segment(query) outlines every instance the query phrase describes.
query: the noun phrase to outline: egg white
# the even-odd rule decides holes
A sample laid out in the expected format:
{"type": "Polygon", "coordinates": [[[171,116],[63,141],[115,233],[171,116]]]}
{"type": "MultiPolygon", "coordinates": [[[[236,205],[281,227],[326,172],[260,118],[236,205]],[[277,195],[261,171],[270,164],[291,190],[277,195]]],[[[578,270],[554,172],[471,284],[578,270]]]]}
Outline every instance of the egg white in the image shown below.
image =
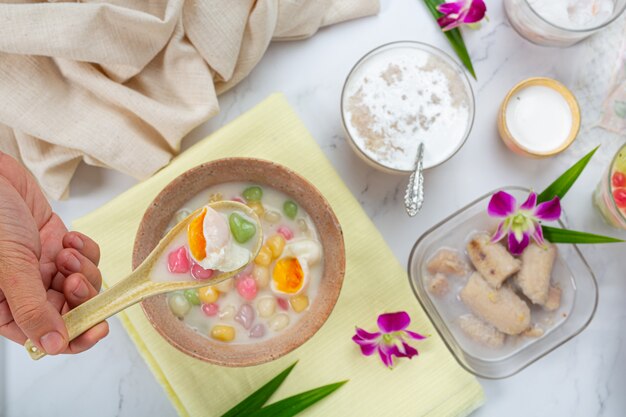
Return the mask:
{"type": "Polygon", "coordinates": [[[321,245],[316,241],[309,239],[301,239],[289,242],[284,249],[284,255],[298,258],[300,260],[304,260],[309,265],[314,266],[321,260],[322,252],[321,245]]]}
{"type": "Polygon", "coordinates": [[[202,268],[216,270],[223,272],[229,272],[240,268],[250,262],[251,258],[250,251],[234,243],[231,235],[230,230],[226,216],[207,206],[207,211],[203,223],[203,232],[206,242],[206,256],[203,260],[194,259],[202,268]]]}

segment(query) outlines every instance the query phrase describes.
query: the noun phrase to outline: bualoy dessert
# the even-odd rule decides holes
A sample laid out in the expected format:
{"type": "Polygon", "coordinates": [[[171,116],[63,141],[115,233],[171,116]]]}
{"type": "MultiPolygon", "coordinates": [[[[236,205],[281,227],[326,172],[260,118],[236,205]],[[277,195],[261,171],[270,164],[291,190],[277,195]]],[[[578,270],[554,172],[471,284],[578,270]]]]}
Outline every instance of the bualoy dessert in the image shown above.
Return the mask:
{"type": "Polygon", "coordinates": [[[184,270],[190,270],[190,279],[203,279],[213,271],[203,269],[205,262],[221,262],[222,269],[234,261],[238,266],[249,264],[236,276],[219,284],[168,294],[169,309],[187,325],[206,337],[225,343],[257,343],[283,333],[297,322],[309,308],[317,294],[324,267],[323,251],[315,225],[308,213],[288,196],[274,189],[251,184],[234,182],[213,186],[187,202],[170,224],[171,228],[193,210],[209,202],[224,200],[234,200],[245,204],[254,210],[260,220],[264,243],[255,259],[245,258],[237,246],[246,246],[252,233],[250,219],[232,214],[227,218],[218,219],[208,210],[203,217],[190,225],[189,247],[184,248],[188,265],[184,270]],[[220,248],[227,248],[229,252],[223,255],[220,248]],[[234,249],[230,248],[228,239],[232,239],[234,249]]]}
{"type": "Polygon", "coordinates": [[[518,340],[529,340],[541,337],[554,326],[561,301],[561,288],[552,278],[557,252],[556,246],[547,243],[543,246],[531,243],[519,257],[512,256],[503,244],[491,242],[490,237],[486,232],[471,233],[464,246],[466,254],[451,247],[441,247],[432,254],[426,263],[426,285],[439,309],[444,305],[456,314],[454,325],[468,338],[490,349],[503,349],[509,339],[509,345],[519,344],[518,340]],[[471,266],[465,261],[466,256],[470,260],[471,266]]]}

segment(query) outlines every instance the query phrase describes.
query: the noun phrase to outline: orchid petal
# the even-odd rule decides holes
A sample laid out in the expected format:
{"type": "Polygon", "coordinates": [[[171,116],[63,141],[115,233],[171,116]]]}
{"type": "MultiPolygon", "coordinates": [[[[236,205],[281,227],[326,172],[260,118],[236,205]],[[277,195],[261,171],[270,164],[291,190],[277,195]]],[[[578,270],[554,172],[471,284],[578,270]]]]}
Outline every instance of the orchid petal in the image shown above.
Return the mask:
{"type": "Polygon", "coordinates": [[[453,14],[457,14],[461,12],[465,6],[466,4],[466,0],[463,0],[455,2],[443,3],[437,6],[437,10],[441,13],[445,15],[453,14]]]}
{"type": "Polygon", "coordinates": [[[511,239],[511,235],[513,235],[515,239],[518,244],[522,242],[523,239],[525,234],[528,233],[526,228],[525,226],[521,226],[519,227],[513,227],[512,229],[512,233],[509,233],[509,240],[511,239]]]}
{"type": "Polygon", "coordinates": [[[406,312],[403,311],[399,312],[382,314],[378,317],[378,321],[377,321],[379,329],[384,333],[390,333],[406,329],[410,323],[410,317],[406,312]]]}
{"type": "Polygon", "coordinates": [[[418,333],[408,330],[404,330],[404,333],[411,338],[415,340],[422,340],[426,339],[426,336],[424,336],[418,333]]]}
{"type": "Polygon", "coordinates": [[[421,334],[406,329],[410,324],[411,320],[409,315],[404,311],[381,314],[378,318],[378,326],[382,332],[369,332],[359,327],[355,327],[356,332],[352,337],[353,342],[357,344],[364,356],[370,356],[377,352],[384,365],[388,367],[393,367],[393,356],[400,358],[405,357],[409,359],[418,354],[418,351],[408,343],[409,339],[416,340],[422,340],[427,338],[421,334]]]}
{"type": "Polygon", "coordinates": [[[411,359],[413,356],[417,356],[419,353],[416,349],[406,343],[403,343],[403,345],[405,352],[404,357],[411,359]]]}
{"type": "Polygon", "coordinates": [[[483,0],[472,0],[469,8],[464,14],[462,21],[467,24],[478,22],[484,18],[486,13],[486,5],[483,0]]]}
{"type": "Polygon", "coordinates": [[[406,355],[407,354],[407,350],[405,348],[406,343],[405,343],[399,338],[394,341],[394,345],[396,348],[398,353],[397,356],[402,357],[406,355]]]}
{"type": "Polygon", "coordinates": [[[445,2],[437,6],[437,10],[444,15],[437,20],[443,31],[447,31],[457,27],[463,24],[470,24],[477,23],[485,17],[486,11],[486,5],[483,0],[462,0],[455,2],[445,2]]]}
{"type": "Polygon", "coordinates": [[[536,207],[534,214],[538,219],[546,221],[553,221],[559,219],[561,215],[561,209],[559,197],[555,197],[551,200],[540,204],[536,207]]]}
{"type": "Polygon", "coordinates": [[[498,227],[494,235],[492,237],[490,242],[495,243],[501,240],[510,230],[510,226],[511,222],[507,219],[499,223],[498,227]]]}
{"type": "Polygon", "coordinates": [[[378,349],[379,354],[384,364],[388,367],[393,367],[393,356],[401,357],[397,353],[398,351],[396,345],[380,345],[378,349]]]}
{"type": "Polygon", "coordinates": [[[378,348],[378,344],[377,342],[373,342],[365,341],[358,339],[356,335],[351,339],[358,344],[363,355],[368,356],[372,355],[377,349],[378,348]]]}
{"type": "Polygon", "coordinates": [[[537,201],[537,194],[533,192],[531,192],[528,197],[526,201],[520,206],[520,209],[525,210],[532,210],[536,207],[537,201]]]}
{"type": "Polygon", "coordinates": [[[532,233],[538,224],[538,223],[535,218],[530,217],[526,217],[525,219],[524,230],[529,231],[527,232],[532,233]]]}
{"type": "Polygon", "coordinates": [[[357,344],[361,346],[361,345],[372,344],[378,344],[379,342],[379,340],[365,340],[361,338],[357,335],[354,335],[352,338],[353,341],[357,344]]]}
{"type": "Polygon", "coordinates": [[[393,360],[392,356],[387,353],[387,349],[384,349],[384,346],[379,346],[378,348],[378,352],[383,364],[389,368],[393,366],[393,360]]]}
{"type": "Polygon", "coordinates": [[[376,344],[372,344],[368,345],[361,345],[360,348],[361,351],[364,356],[370,356],[376,352],[378,347],[378,345],[376,344]]]}
{"type": "Polygon", "coordinates": [[[449,16],[443,16],[439,18],[438,17],[437,22],[441,28],[444,32],[455,28],[461,25],[463,23],[462,22],[456,19],[449,16]]]}
{"type": "Polygon", "coordinates": [[[509,251],[514,255],[520,255],[523,251],[529,244],[530,240],[528,233],[523,233],[522,238],[518,241],[514,234],[509,234],[508,239],[508,243],[509,251]]]}
{"type": "Polygon", "coordinates": [[[406,343],[400,342],[399,344],[387,345],[381,345],[379,348],[385,355],[391,358],[395,356],[399,358],[405,357],[410,359],[418,354],[418,351],[414,348],[406,343]]]}
{"type": "Polygon", "coordinates": [[[507,217],[515,212],[516,204],[516,199],[512,195],[507,193],[503,191],[499,191],[492,196],[488,206],[488,215],[495,217],[507,217]]]}
{"type": "Polygon", "coordinates": [[[368,332],[363,329],[356,327],[356,334],[360,339],[365,340],[374,340],[380,337],[382,333],[378,332],[372,333],[368,332]]]}
{"type": "Polygon", "coordinates": [[[540,246],[544,246],[545,245],[545,241],[543,235],[543,231],[541,225],[537,224],[536,226],[535,224],[535,229],[532,234],[532,237],[535,242],[540,246]]]}

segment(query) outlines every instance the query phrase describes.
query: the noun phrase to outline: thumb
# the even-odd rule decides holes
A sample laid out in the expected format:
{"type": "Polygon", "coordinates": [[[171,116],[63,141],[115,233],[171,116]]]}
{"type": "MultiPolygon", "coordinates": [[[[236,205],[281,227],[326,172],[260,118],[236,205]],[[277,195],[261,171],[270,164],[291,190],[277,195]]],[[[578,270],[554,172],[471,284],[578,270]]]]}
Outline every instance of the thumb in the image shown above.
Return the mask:
{"type": "Polygon", "coordinates": [[[25,256],[4,258],[0,270],[0,288],[4,294],[15,322],[24,334],[39,348],[48,354],[54,355],[63,352],[68,346],[68,334],[63,320],[60,314],[48,300],[46,291],[43,285],[39,269],[39,264],[34,255],[30,254],[25,256]]]}

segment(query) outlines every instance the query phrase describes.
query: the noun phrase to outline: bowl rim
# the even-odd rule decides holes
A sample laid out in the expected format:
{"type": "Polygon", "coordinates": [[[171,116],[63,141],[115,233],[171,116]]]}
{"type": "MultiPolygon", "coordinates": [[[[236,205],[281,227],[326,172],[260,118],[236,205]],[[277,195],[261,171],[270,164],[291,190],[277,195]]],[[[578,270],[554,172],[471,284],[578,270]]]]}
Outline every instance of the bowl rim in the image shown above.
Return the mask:
{"type": "MultiPolygon", "coordinates": [[[[472,374],[478,377],[491,380],[497,380],[507,378],[517,374],[539,360],[571,340],[586,329],[595,316],[597,310],[599,295],[599,290],[596,276],[585,258],[576,244],[570,244],[573,248],[589,272],[595,293],[592,312],[582,326],[559,343],[543,352],[539,355],[515,370],[507,374],[496,376],[482,374],[464,363],[458,355],[455,349],[450,344],[439,327],[429,308],[422,299],[416,288],[411,271],[411,267],[418,247],[426,237],[465,210],[501,190],[513,190],[527,192],[533,191],[527,187],[517,186],[505,186],[500,187],[473,200],[469,203],[463,206],[427,230],[418,238],[412,248],[408,259],[407,268],[407,274],[410,286],[421,307],[425,312],[435,329],[447,348],[461,367],[472,374]]],[[[559,218],[558,222],[561,227],[565,227],[565,225],[559,218]]],[[[465,354],[465,350],[459,346],[460,350],[465,354]]]]}
{"type": "Polygon", "coordinates": [[[623,14],[626,9],[626,1],[618,8],[614,9],[612,16],[607,20],[594,26],[589,27],[577,28],[569,28],[561,26],[555,23],[550,21],[542,16],[528,0],[523,0],[535,17],[536,17],[549,26],[557,29],[567,33],[584,34],[592,34],[609,25],[619,18],[623,14]]]}
{"type": "Polygon", "coordinates": [[[445,62],[458,73],[464,85],[467,87],[469,116],[466,131],[463,138],[459,143],[455,150],[446,158],[436,164],[423,168],[426,170],[439,166],[451,159],[461,150],[466,143],[472,131],[476,115],[476,111],[475,94],[469,78],[464,68],[459,64],[446,52],[439,48],[427,43],[419,41],[406,39],[388,42],[380,45],[368,51],[360,58],[356,62],[351,68],[343,83],[339,106],[343,131],[345,136],[354,152],[364,161],[383,172],[391,174],[407,175],[414,171],[413,169],[403,170],[387,166],[376,160],[365,153],[356,143],[348,129],[346,121],[346,113],[344,110],[344,102],[347,86],[353,75],[362,63],[383,50],[389,48],[395,48],[405,46],[409,46],[436,55],[445,62]]]}
{"type": "MultiPolygon", "coordinates": [[[[320,310],[306,312],[310,317],[302,316],[288,331],[256,343],[251,343],[232,345],[214,341],[207,337],[201,335],[181,322],[180,332],[187,334],[194,333],[193,338],[207,343],[207,350],[197,351],[183,338],[174,338],[164,325],[164,320],[169,320],[156,313],[159,306],[155,304],[162,301],[167,294],[158,295],[142,301],[141,307],[146,317],[153,327],[168,343],[189,356],[212,364],[229,367],[243,367],[257,365],[275,360],[289,353],[302,345],[315,335],[327,320],[335,307],[341,291],[346,269],[345,254],[345,245],[342,228],[330,204],[319,190],[305,178],[283,165],[264,159],[245,157],[230,157],[217,159],[203,163],[181,173],[169,182],[154,198],[147,207],[142,218],[135,237],[132,259],[133,271],[151,250],[142,249],[141,238],[146,232],[154,212],[154,208],[159,206],[183,181],[199,172],[218,168],[223,165],[248,167],[252,164],[258,166],[257,171],[262,170],[277,169],[315,196],[315,204],[319,204],[321,208],[317,212],[322,213],[319,220],[307,210],[313,223],[319,228],[318,220],[330,225],[335,231],[332,237],[335,249],[340,248],[340,255],[327,256],[322,237],[320,239],[325,257],[323,280],[327,277],[328,263],[331,258],[335,264],[330,269],[335,272],[326,286],[328,291],[317,294],[311,304],[321,301],[320,310]],[[238,346],[244,346],[244,351],[248,351],[247,356],[238,356],[228,355],[224,358],[217,355],[207,355],[208,351],[234,352],[238,346]]],[[[219,182],[204,187],[204,189],[221,184],[236,182],[254,182],[276,189],[270,182],[250,180],[245,178],[219,182]]],[[[302,206],[300,201],[285,191],[277,189],[292,198],[302,206]]],[[[185,202],[194,197],[197,193],[185,198],[185,202]]]]}

